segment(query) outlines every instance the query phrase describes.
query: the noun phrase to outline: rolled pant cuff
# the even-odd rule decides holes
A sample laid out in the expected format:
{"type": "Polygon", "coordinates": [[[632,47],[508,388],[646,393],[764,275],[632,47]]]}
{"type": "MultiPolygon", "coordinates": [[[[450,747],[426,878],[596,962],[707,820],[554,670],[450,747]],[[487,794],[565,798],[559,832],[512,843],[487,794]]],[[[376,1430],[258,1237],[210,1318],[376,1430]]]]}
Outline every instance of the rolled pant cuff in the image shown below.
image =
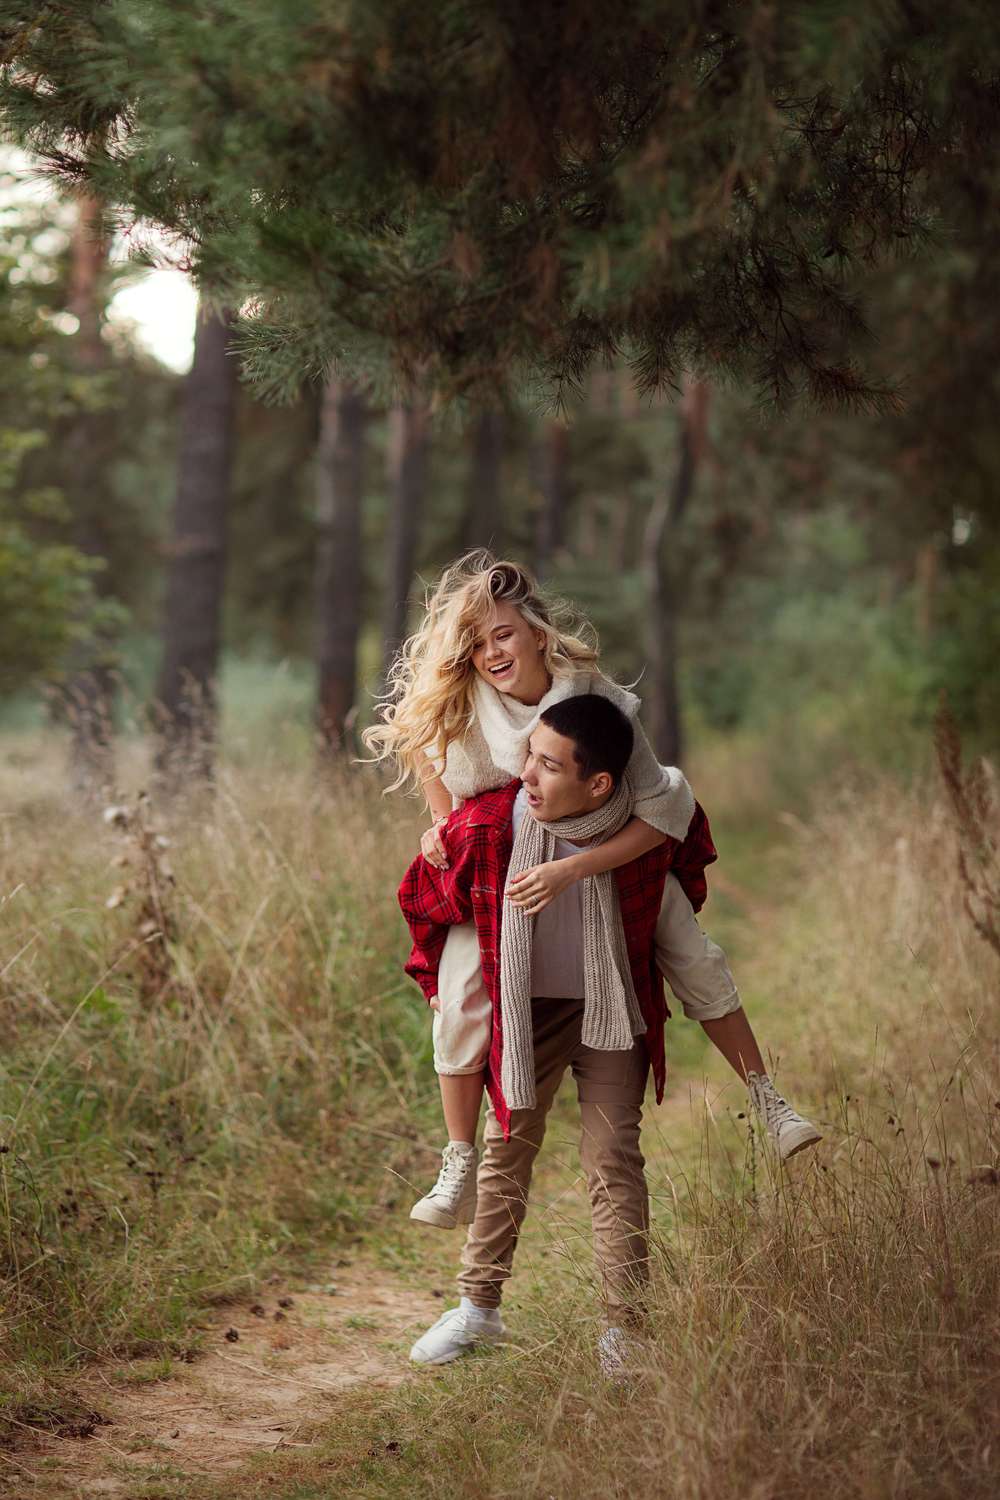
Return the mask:
{"type": "Polygon", "coordinates": [[[485,1309],[499,1309],[501,1305],[501,1294],[499,1290],[485,1290],[479,1286],[471,1286],[459,1278],[457,1285],[460,1296],[466,1297],[476,1306],[485,1309]]]}
{"type": "Polygon", "coordinates": [[[742,1001],[738,990],[734,989],[729,996],[715,1002],[692,1004],[682,999],[682,1007],[686,1018],[700,1022],[719,1019],[734,1013],[742,1008],[742,1001]]]}

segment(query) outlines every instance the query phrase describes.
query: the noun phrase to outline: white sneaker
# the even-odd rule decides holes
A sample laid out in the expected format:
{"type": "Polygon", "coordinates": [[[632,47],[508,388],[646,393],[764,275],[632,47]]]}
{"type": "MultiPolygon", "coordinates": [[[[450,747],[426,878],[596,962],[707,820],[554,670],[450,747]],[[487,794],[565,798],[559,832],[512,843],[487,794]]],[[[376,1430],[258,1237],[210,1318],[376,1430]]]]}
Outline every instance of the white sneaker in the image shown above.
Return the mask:
{"type": "Polygon", "coordinates": [[[619,1326],[610,1326],[603,1330],[598,1341],[598,1358],[601,1372],[608,1380],[619,1383],[628,1379],[635,1371],[637,1358],[643,1349],[643,1341],[619,1326]]]}
{"type": "Polygon", "coordinates": [[[416,1363],[443,1364],[452,1361],[479,1344],[495,1344],[505,1340],[506,1331],[498,1309],[480,1309],[463,1297],[461,1305],[446,1312],[415,1343],[410,1352],[410,1359],[416,1363]]]}
{"type": "Polygon", "coordinates": [[[461,1142],[449,1142],[442,1152],[442,1165],[435,1187],[411,1209],[410,1219],[437,1227],[449,1229],[471,1223],[476,1213],[478,1152],[474,1146],[461,1142]]]}
{"type": "Polygon", "coordinates": [[[822,1140],[821,1134],[811,1122],[798,1114],[776,1090],[769,1075],[749,1072],[747,1082],[751,1104],[776,1149],[781,1162],[785,1162],[797,1153],[822,1140]]]}

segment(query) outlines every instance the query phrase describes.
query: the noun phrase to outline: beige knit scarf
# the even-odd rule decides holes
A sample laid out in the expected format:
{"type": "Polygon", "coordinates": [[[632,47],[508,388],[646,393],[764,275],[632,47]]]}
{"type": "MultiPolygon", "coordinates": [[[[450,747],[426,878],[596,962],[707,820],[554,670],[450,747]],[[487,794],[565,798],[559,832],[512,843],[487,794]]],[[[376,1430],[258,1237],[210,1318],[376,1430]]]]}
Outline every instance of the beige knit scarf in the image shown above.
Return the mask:
{"type": "MultiPolygon", "coordinates": [[[[582,904],[584,989],[583,1044],[599,1050],[627,1050],[646,1028],[632,981],[614,872],[609,871],[583,879],[582,904]]],[[[532,918],[521,908],[505,900],[501,929],[502,1094],[510,1109],[528,1109],[536,1105],[531,982],[532,918]]],[[[513,847],[507,882],[524,870],[554,858],[556,837],[574,843],[601,842],[617,833],[632,815],[633,793],[628,778],[623,776],[610,799],[594,812],[545,824],[527,812],[523,819],[513,847]]]]}

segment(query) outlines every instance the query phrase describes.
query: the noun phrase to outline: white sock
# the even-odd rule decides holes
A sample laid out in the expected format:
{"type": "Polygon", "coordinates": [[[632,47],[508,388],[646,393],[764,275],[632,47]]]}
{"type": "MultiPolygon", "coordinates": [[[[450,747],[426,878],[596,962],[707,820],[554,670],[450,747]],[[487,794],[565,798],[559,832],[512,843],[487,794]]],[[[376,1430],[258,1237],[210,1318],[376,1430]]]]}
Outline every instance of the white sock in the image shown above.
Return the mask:
{"type": "Polygon", "coordinates": [[[500,1317],[499,1308],[482,1308],[472,1302],[469,1298],[462,1296],[460,1300],[460,1307],[463,1312],[471,1313],[478,1318],[491,1323],[498,1322],[500,1317]]]}
{"type": "Polygon", "coordinates": [[[473,1152],[475,1149],[474,1143],[456,1140],[449,1140],[448,1145],[458,1147],[465,1153],[473,1152]]]}

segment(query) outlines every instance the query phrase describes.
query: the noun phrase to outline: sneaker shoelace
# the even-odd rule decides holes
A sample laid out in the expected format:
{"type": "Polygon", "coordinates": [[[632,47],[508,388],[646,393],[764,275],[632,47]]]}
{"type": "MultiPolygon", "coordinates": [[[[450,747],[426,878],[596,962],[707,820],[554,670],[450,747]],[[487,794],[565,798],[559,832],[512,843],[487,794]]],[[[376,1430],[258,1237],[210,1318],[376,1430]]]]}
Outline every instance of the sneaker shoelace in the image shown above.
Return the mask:
{"type": "Polygon", "coordinates": [[[455,1151],[446,1152],[438,1180],[433,1191],[447,1193],[463,1184],[468,1171],[471,1156],[455,1151]]]}
{"type": "Polygon", "coordinates": [[[768,1127],[777,1132],[782,1125],[796,1122],[800,1117],[784,1097],[777,1093],[772,1082],[761,1080],[758,1084],[758,1094],[763,1100],[765,1121],[768,1127]]]}

